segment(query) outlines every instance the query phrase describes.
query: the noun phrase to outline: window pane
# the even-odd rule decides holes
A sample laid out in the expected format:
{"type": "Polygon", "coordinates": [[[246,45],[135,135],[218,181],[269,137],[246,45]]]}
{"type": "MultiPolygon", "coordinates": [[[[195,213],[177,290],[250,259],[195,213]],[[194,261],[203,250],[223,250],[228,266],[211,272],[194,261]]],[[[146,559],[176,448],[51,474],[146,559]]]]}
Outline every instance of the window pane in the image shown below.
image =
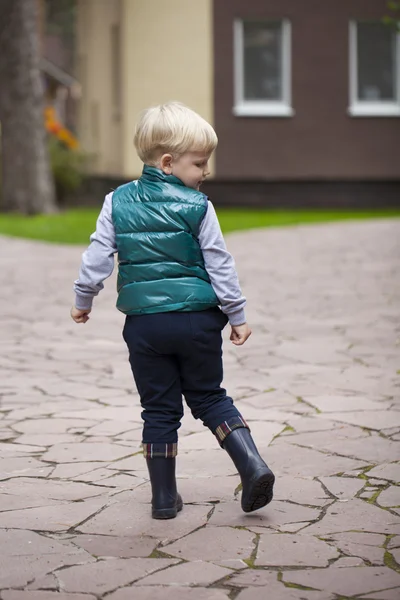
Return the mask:
{"type": "Polygon", "coordinates": [[[357,92],[359,101],[381,101],[396,100],[396,33],[389,27],[380,23],[357,23],[357,32],[358,88],[357,92]]]}
{"type": "Polygon", "coordinates": [[[282,100],[282,27],[281,23],[267,23],[243,22],[244,42],[244,100],[282,100]]]}

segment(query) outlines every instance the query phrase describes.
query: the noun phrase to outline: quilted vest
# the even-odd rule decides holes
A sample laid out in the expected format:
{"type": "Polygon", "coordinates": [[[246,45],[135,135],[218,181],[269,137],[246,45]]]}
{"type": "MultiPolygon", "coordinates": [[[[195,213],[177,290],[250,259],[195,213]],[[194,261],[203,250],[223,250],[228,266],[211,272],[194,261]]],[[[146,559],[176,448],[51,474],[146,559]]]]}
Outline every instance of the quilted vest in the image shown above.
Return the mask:
{"type": "Polygon", "coordinates": [[[117,308],[126,315],[146,314],[175,311],[199,311],[218,306],[219,302],[210,282],[198,240],[199,229],[207,209],[207,199],[205,195],[187,187],[176,177],[164,174],[161,170],[145,165],[141,178],[116,188],[112,198],[112,218],[115,229],[118,254],[117,308]]]}

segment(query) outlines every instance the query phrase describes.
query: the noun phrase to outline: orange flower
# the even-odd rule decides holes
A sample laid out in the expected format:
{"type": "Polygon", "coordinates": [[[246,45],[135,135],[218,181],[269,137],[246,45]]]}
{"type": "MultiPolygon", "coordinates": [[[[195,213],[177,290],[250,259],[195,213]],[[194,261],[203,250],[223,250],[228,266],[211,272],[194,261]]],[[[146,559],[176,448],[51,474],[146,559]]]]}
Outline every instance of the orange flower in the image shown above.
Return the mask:
{"type": "Polygon", "coordinates": [[[49,106],[44,109],[45,124],[46,130],[50,133],[54,135],[68,147],[68,148],[73,149],[77,148],[79,145],[77,138],[57,120],[55,110],[53,106],[49,106]]]}

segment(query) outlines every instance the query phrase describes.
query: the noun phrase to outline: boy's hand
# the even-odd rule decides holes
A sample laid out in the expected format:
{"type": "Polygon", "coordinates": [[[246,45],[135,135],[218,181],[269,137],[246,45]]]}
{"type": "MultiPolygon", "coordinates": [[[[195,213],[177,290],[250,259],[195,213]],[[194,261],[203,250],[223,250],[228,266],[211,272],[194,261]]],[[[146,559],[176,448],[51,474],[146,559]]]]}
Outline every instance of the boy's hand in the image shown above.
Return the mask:
{"type": "Polygon", "coordinates": [[[243,345],[250,336],[252,332],[248,324],[244,322],[244,324],[236,326],[231,326],[231,332],[230,339],[234,345],[243,345]]]}
{"type": "Polygon", "coordinates": [[[70,313],[73,320],[77,323],[85,323],[89,320],[89,316],[88,316],[91,311],[91,309],[87,310],[79,310],[74,305],[71,309],[71,313],[70,313]]]}

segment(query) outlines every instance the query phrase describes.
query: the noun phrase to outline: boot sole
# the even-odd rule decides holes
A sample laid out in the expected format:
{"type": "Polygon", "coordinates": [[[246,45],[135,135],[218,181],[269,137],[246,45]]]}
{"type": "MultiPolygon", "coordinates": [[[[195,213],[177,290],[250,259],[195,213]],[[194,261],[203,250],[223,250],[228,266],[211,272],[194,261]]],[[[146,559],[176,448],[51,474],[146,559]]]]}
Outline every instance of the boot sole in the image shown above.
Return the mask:
{"type": "Polygon", "coordinates": [[[175,507],[162,509],[152,509],[152,518],[155,519],[165,519],[163,520],[175,518],[177,515],[177,513],[181,511],[183,507],[183,503],[181,499],[175,507]]]}
{"type": "Polygon", "coordinates": [[[270,471],[259,476],[251,485],[250,489],[246,495],[245,500],[242,494],[242,510],[245,512],[252,512],[261,508],[270,503],[273,498],[273,488],[275,480],[274,474],[270,471]]]}

